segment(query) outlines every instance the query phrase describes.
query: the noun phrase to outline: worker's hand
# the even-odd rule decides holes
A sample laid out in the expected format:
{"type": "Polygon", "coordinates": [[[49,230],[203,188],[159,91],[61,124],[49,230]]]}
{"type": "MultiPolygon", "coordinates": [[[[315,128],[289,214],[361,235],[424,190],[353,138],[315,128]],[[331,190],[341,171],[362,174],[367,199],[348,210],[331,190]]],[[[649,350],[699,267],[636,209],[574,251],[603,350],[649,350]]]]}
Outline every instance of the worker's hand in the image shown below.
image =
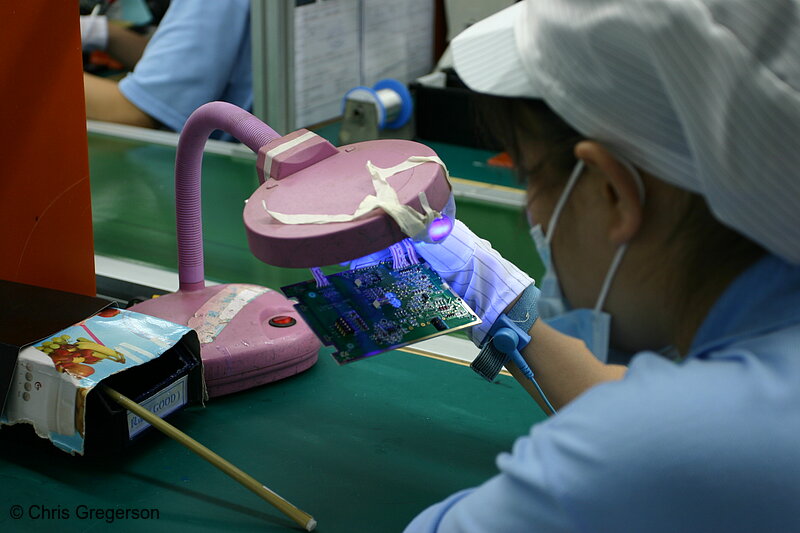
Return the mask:
{"type": "MultiPolygon", "coordinates": [[[[414,248],[431,266],[454,291],[461,296],[484,322],[472,328],[469,333],[473,343],[479,345],[494,322],[499,316],[533,280],[513,264],[501,257],[499,253],[492,248],[489,242],[478,237],[465,225],[457,220],[450,235],[441,242],[436,244],[414,242],[414,248]]],[[[388,249],[357,259],[350,263],[350,268],[360,268],[372,265],[378,262],[393,259],[388,249]]]]}
{"type": "Polygon", "coordinates": [[[534,280],[513,264],[501,257],[489,242],[477,236],[462,221],[456,220],[451,234],[438,244],[415,243],[416,250],[451,287],[455,292],[459,294],[484,322],[472,328],[469,333],[473,342],[479,346],[481,342],[497,318],[534,280]]]}
{"type": "Polygon", "coordinates": [[[80,23],[82,47],[83,51],[104,50],[107,48],[109,36],[108,23],[107,17],[103,15],[85,15],[80,17],[80,23]]]}

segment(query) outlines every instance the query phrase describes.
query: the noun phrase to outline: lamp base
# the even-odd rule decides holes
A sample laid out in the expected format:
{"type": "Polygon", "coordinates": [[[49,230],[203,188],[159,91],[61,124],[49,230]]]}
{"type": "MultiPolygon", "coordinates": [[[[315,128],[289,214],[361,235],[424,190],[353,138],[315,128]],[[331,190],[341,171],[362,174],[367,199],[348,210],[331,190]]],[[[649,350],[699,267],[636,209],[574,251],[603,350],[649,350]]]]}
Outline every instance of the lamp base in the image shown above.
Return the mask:
{"type": "Polygon", "coordinates": [[[293,307],[293,303],[277,292],[256,285],[244,284],[222,284],[191,291],[180,291],[136,304],[131,310],[187,325],[196,331],[200,339],[204,374],[209,396],[216,397],[286,378],[306,370],[316,363],[320,342],[293,307]]]}

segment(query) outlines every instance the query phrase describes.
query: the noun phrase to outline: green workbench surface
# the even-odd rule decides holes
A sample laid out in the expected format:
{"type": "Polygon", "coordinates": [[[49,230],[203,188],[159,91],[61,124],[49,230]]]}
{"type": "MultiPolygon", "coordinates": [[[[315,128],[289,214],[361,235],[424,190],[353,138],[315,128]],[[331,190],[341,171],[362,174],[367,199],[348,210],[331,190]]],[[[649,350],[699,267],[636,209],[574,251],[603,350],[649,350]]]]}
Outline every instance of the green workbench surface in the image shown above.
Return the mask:
{"type": "MultiPolygon", "coordinates": [[[[495,455],[511,448],[514,439],[545,416],[513,379],[502,375],[493,385],[476,376],[468,367],[401,352],[391,352],[339,368],[325,352],[315,366],[300,376],[210,401],[205,408],[195,406],[173,416],[172,423],[315,517],[320,533],[399,532],[421,510],[460,489],[481,483],[496,472],[495,455]]],[[[33,434],[31,427],[15,426],[0,431],[0,531],[227,531],[289,531],[293,524],[274,508],[177,443],[155,432],[119,456],[101,459],[69,456],[33,434]],[[108,526],[104,521],[76,518],[76,508],[81,504],[93,509],[158,509],[158,520],[121,519],[108,526]],[[55,519],[30,519],[29,511],[40,516],[45,507],[55,519]],[[18,521],[11,517],[13,505],[24,514],[18,521]]]]}
{"type": "MultiPolygon", "coordinates": [[[[174,424],[318,519],[320,532],[399,532],[419,511],[462,488],[478,484],[495,473],[495,455],[511,448],[514,439],[545,416],[513,379],[502,375],[494,385],[481,380],[468,367],[396,351],[339,368],[325,351],[316,366],[298,377],[211,401],[205,408],[191,407],[171,418],[174,424]]],[[[156,433],[146,437],[129,450],[113,458],[71,457],[35,435],[29,426],[0,429],[0,501],[0,531],[83,531],[108,528],[117,531],[286,531],[293,525],[271,506],[180,445],[156,433]],[[93,509],[158,509],[158,520],[119,520],[109,526],[104,521],[77,518],[78,505],[93,509]],[[19,509],[24,515],[17,521],[11,516],[19,509]]],[[[111,134],[89,133],[89,150],[96,253],[175,270],[174,146],[111,134]]],[[[253,154],[205,153],[203,167],[203,211],[206,278],[219,281],[256,283],[275,288],[311,278],[307,270],[268,267],[250,255],[241,218],[244,201],[258,185],[253,154]]],[[[458,216],[511,260],[535,276],[541,269],[520,207],[483,201],[479,197],[457,198],[458,216]]],[[[508,171],[485,168],[486,153],[444,145],[433,146],[456,177],[513,187],[508,171]]]]}

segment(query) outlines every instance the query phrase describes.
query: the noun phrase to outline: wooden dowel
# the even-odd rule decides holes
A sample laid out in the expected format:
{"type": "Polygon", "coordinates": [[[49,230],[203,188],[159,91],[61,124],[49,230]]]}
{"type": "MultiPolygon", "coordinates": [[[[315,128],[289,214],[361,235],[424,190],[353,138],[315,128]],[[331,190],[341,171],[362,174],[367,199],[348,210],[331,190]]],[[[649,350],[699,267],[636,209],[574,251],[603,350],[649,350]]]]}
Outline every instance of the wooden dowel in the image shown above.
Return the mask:
{"type": "Polygon", "coordinates": [[[101,384],[102,390],[112,399],[126,409],[150,423],[154,427],[171,438],[177,441],[215,466],[274,506],[306,530],[311,532],[316,526],[316,522],[312,516],[299,509],[251,476],[190,437],[162,419],[120,393],[109,387],[101,384]]]}

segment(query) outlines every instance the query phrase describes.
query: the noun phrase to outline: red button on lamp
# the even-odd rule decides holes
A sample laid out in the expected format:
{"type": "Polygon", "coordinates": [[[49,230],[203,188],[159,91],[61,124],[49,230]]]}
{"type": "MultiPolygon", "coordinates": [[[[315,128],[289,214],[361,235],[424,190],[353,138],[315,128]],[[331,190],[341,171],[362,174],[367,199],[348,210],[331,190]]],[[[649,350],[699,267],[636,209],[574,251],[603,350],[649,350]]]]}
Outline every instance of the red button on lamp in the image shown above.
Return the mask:
{"type": "Polygon", "coordinates": [[[270,319],[268,323],[272,326],[277,327],[288,327],[292,326],[296,324],[296,320],[289,316],[279,315],[281,316],[276,316],[270,319]]]}

